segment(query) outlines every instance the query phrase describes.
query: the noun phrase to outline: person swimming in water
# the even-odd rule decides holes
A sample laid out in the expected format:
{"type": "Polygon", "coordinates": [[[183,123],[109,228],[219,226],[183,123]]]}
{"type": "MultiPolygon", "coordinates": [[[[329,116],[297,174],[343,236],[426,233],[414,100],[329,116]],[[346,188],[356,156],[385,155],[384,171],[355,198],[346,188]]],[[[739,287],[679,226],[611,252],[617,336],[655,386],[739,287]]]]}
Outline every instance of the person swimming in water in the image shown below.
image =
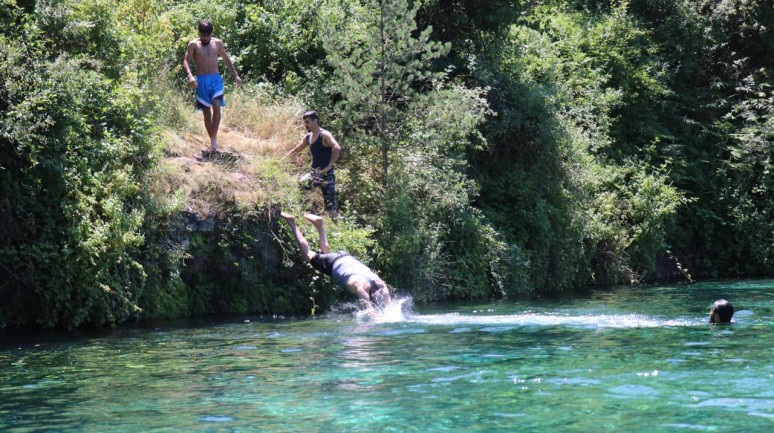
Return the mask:
{"type": "Polygon", "coordinates": [[[710,324],[728,324],[733,323],[732,318],[734,312],[734,308],[731,303],[724,299],[720,299],[715,302],[711,308],[710,312],[709,321],[710,324]]]}
{"type": "Polygon", "coordinates": [[[320,252],[312,251],[307,240],[296,224],[294,216],[281,211],[282,218],[289,224],[304,259],[317,270],[332,277],[340,284],[348,289],[352,294],[356,295],[362,308],[372,313],[374,312],[374,307],[383,308],[390,302],[391,298],[389,289],[386,283],[367,266],[345,251],[331,252],[325,232],[323,218],[313,214],[306,214],[302,216],[316,227],[319,236],[320,252]]]}

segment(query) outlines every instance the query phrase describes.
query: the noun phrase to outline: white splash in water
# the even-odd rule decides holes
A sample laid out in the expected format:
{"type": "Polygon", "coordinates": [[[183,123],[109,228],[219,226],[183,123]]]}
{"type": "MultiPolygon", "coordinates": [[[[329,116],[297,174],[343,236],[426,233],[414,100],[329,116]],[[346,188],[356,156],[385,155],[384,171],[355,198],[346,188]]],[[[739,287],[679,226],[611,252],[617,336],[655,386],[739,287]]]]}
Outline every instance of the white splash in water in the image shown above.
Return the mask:
{"type": "Polygon", "coordinates": [[[585,315],[577,316],[553,314],[542,314],[530,313],[506,315],[463,315],[456,313],[436,315],[410,315],[406,321],[430,325],[447,325],[451,326],[468,325],[531,326],[576,326],[594,328],[625,328],[648,327],[681,326],[695,325],[695,321],[685,320],[674,320],[666,321],[638,314],[613,315],[585,315]]]}
{"type": "Polygon", "coordinates": [[[380,309],[376,309],[376,313],[372,316],[368,310],[358,310],[355,314],[358,320],[367,320],[373,323],[392,323],[407,322],[407,317],[404,313],[404,309],[410,309],[413,302],[411,297],[400,297],[398,298],[393,298],[390,303],[380,309]]]}
{"type": "Polygon", "coordinates": [[[414,323],[426,325],[436,325],[457,327],[457,332],[470,331],[466,326],[476,325],[489,326],[491,330],[505,330],[515,326],[566,326],[592,328],[644,328],[686,326],[694,326],[704,324],[704,320],[687,319],[665,320],[641,314],[588,314],[584,315],[523,313],[519,314],[497,315],[461,314],[457,313],[439,314],[414,314],[413,309],[413,301],[411,296],[393,298],[389,304],[372,315],[367,310],[356,310],[355,315],[359,321],[367,321],[373,323],[414,323]]]}

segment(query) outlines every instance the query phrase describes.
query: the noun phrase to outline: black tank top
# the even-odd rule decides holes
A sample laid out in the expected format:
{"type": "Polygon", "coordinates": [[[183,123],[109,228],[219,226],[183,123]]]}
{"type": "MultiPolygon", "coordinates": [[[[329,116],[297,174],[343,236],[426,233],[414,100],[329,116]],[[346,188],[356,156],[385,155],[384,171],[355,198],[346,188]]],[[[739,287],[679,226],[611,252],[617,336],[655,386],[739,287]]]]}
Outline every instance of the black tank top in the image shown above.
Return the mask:
{"type": "Polygon", "coordinates": [[[310,146],[312,157],[312,168],[322,169],[328,166],[331,159],[332,149],[323,145],[323,136],[324,129],[320,129],[320,133],[315,141],[311,143],[312,134],[311,132],[307,134],[307,141],[310,146]]]}

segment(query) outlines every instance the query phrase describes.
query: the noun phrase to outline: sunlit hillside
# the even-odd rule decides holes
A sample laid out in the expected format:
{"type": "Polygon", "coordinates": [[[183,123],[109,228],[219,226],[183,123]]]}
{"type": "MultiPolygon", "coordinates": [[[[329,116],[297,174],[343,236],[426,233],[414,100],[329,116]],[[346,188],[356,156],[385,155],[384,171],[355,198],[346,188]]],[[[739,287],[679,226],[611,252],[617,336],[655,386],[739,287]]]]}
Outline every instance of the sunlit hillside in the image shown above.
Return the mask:
{"type": "Polygon", "coordinates": [[[194,109],[193,104],[180,94],[173,103],[177,105],[175,121],[163,127],[162,133],[164,158],[160,164],[156,179],[157,199],[169,201],[171,205],[206,218],[216,216],[235,207],[239,209],[265,208],[267,203],[297,203],[301,199],[295,179],[306,166],[306,153],[298,159],[288,160],[284,156],[305,132],[299,119],[304,108],[292,99],[273,100],[259,93],[239,90],[228,92],[219,134],[220,156],[204,157],[201,151],[209,147],[209,138],[203,124],[201,112],[194,109]]]}

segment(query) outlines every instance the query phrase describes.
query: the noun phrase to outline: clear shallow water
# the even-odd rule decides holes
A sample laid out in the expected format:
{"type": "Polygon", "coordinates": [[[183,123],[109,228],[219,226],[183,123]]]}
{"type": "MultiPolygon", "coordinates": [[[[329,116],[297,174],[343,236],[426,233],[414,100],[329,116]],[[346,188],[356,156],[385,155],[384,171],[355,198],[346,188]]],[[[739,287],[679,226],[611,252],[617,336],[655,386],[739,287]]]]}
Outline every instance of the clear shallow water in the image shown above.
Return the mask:
{"type": "Polygon", "coordinates": [[[555,298],[395,309],[370,322],[344,310],[308,319],[263,321],[248,317],[224,323],[200,323],[185,327],[166,325],[146,329],[123,328],[97,336],[16,336],[7,331],[0,335],[0,431],[9,432],[531,432],[774,432],[774,281],[749,281],[595,291],[555,298]],[[722,296],[737,306],[736,325],[712,327],[706,324],[709,305],[722,296]]]}

